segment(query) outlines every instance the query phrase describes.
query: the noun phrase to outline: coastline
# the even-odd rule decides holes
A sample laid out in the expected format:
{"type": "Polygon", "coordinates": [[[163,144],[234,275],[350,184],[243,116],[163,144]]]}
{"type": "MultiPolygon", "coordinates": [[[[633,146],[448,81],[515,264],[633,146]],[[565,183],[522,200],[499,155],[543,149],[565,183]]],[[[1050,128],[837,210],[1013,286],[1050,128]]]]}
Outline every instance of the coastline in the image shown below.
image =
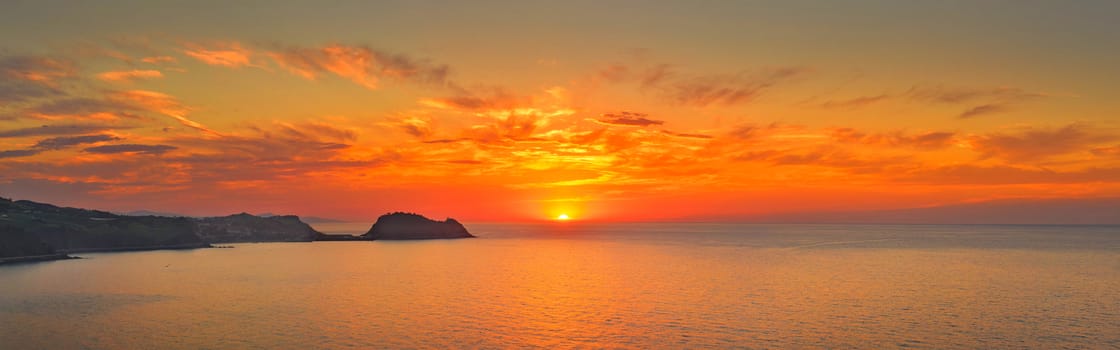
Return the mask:
{"type": "Polygon", "coordinates": [[[78,257],[71,256],[65,253],[59,253],[57,254],[25,256],[9,257],[0,258],[0,265],[7,265],[27,263],[75,259],[82,259],[78,257]]]}
{"type": "Polygon", "coordinates": [[[122,247],[104,248],[85,248],[64,250],[60,250],[54,254],[7,257],[0,258],[0,265],[40,262],[60,260],[79,259],[83,258],[74,256],[70,254],[93,253],[116,252],[151,251],[158,250],[184,250],[206,248],[214,248],[213,245],[206,243],[192,243],[190,244],[147,246],[122,247]]]}
{"type": "Polygon", "coordinates": [[[113,252],[145,251],[156,250],[183,250],[203,248],[214,248],[210,243],[189,243],[188,244],[168,245],[144,246],[115,247],[107,248],[85,248],[58,250],[60,253],[67,254],[90,253],[113,252]]]}

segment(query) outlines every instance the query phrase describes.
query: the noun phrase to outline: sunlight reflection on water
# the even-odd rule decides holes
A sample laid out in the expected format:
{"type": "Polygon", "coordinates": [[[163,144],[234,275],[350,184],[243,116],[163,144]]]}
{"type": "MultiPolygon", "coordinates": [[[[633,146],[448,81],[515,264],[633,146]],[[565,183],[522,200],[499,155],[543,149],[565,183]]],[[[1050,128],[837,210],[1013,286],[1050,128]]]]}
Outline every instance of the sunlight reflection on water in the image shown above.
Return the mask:
{"type": "MultiPolygon", "coordinates": [[[[530,347],[548,348],[847,347],[997,348],[1120,347],[1120,295],[1120,239],[1114,227],[736,225],[678,224],[468,225],[479,239],[408,242],[338,242],[239,244],[233,249],[87,254],[88,259],[0,267],[0,348],[190,349],[305,348],[468,348],[530,347]]],[[[353,225],[359,234],[369,226],[353,225]]]]}

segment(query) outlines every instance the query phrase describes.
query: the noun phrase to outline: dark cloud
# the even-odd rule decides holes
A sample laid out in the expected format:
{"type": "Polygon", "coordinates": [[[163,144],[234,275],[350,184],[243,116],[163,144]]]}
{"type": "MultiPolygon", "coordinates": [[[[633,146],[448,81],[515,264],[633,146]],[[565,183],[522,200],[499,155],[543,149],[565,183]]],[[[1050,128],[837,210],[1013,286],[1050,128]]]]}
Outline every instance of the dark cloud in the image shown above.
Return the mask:
{"type": "Polygon", "coordinates": [[[751,101],[773,86],[808,72],[806,69],[797,67],[789,67],[785,68],[772,69],[750,74],[716,75],[697,77],[677,80],[669,85],[667,92],[671,100],[679,104],[700,107],[715,105],[734,105],[751,101]]]}
{"type": "Polygon", "coordinates": [[[623,111],[623,112],[603,114],[600,118],[593,120],[599,123],[609,125],[639,126],[642,127],[654,125],[660,125],[664,124],[664,121],[646,118],[649,114],[623,111]]]}
{"type": "Polygon", "coordinates": [[[12,79],[5,77],[0,78],[0,104],[20,102],[41,98],[61,96],[65,94],[62,91],[51,86],[19,79],[12,79]]]}
{"type": "Polygon", "coordinates": [[[134,153],[143,154],[152,154],[156,155],[165,153],[178,148],[178,147],[167,145],[155,145],[133,144],[118,144],[114,145],[108,145],[85,148],[84,151],[91,153],[104,154],[134,153]]]}
{"type": "Polygon", "coordinates": [[[714,137],[710,135],[691,133],[683,133],[675,132],[667,130],[661,130],[662,133],[668,135],[676,137],[686,138],[705,139],[711,139],[714,137]]]}
{"type": "Polygon", "coordinates": [[[967,119],[983,115],[993,114],[1005,112],[1010,109],[1004,105],[998,104],[985,104],[972,107],[962,112],[957,118],[963,119],[967,119]]]}
{"type": "Polygon", "coordinates": [[[0,158],[9,158],[30,156],[38,154],[42,152],[42,150],[36,149],[25,149],[21,150],[12,150],[0,151],[0,158]]]}
{"type": "Polygon", "coordinates": [[[83,144],[120,140],[120,138],[111,135],[103,134],[98,134],[96,135],[66,136],[62,137],[57,137],[45,139],[38,141],[33,148],[48,150],[56,150],[83,144]]]}
{"type": "Polygon", "coordinates": [[[846,109],[853,108],[858,108],[882,102],[891,98],[891,96],[886,94],[879,94],[881,95],[855,97],[855,98],[840,100],[830,100],[819,104],[819,106],[826,108],[846,109]]]}
{"type": "Polygon", "coordinates": [[[44,125],[36,127],[30,127],[10,130],[0,131],[0,138],[11,138],[18,137],[39,136],[68,135],[76,135],[85,134],[113,129],[127,129],[131,127],[119,126],[110,126],[98,124],[56,124],[54,125],[44,125]]]}
{"type": "Polygon", "coordinates": [[[93,143],[116,140],[120,139],[110,135],[98,134],[100,135],[86,135],[67,137],[58,137],[45,139],[38,141],[35,145],[30,148],[21,150],[10,150],[0,152],[0,158],[8,158],[29,156],[36,155],[45,151],[62,149],[82,144],[93,143]]]}
{"type": "Polygon", "coordinates": [[[458,94],[454,96],[439,98],[432,98],[423,100],[422,103],[432,107],[444,109],[466,111],[479,111],[508,110],[531,103],[531,98],[524,96],[518,96],[498,88],[477,88],[473,91],[469,91],[464,89],[459,89],[458,94]]]}
{"type": "Polygon", "coordinates": [[[958,119],[966,119],[986,115],[1008,112],[1014,105],[1051,96],[1050,95],[1038,92],[1030,92],[1020,88],[1004,87],[986,88],[949,87],[937,85],[938,86],[917,86],[913,87],[903,95],[915,100],[930,103],[959,105],[960,104],[972,104],[958,115],[958,119]]]}
{"type": "Polygon", "coordinates": [[[28,112],[48,115],[87,115],[101,113],[110,113],[120,116],[139,117],[128,113],[140,110],[136,106],[116,100],[79,97],[53,100],[30,108],[29,107],[28,112]]]}

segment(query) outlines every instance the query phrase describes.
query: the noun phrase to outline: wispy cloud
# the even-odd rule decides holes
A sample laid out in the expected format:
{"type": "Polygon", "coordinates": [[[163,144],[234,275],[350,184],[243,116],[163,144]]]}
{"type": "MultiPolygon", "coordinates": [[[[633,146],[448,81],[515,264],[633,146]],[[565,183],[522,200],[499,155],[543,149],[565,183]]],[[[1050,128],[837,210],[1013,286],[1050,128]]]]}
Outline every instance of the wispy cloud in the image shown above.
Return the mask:
{"type": "Polygon", "coordinates": [[[112,145],[108,145],[89,147],[84,149],[85,152],[103,154],[118,154],[122,153],[141,154],[147,154],[156,155],[163,154],[172,150],[177,149],[177,147],[168,145],[156,145],[134,144],[116,144],[112,145]]]}
{"type": "Polygon", "coordinates": [[[1001,132],[969,136],[967,144],[984,158],[996,157],[1012,161],[1029,162],[1042,160],[1051,157],[1077,152],[1089,152],[1099,143],[1116,141],[1117,137],[1113,135],[1102,133],[1082,124],[1072,124],[1057,128],[1042,128],[1034,127],[1015,132],[1005,133],[1001,132]]]}
{"type": "Polygon", "coordinates": [[[768,89],[778,84],[809,72],[809,70],[801,67],[784,67],[782,68],[768,69],[752,73],[744,73],[725,75],[712,75],[695,77],[678,80],[670,84],[667,88],[671,99],[680,104],[701,107],[716,105],[733,105],[752,101],[768,89]]]}
{"type": "Polygon", "coordinates": [[[131,90],[116,92],[111,95],[111,99],[120,102],[128,103],[143,109],[160,113],[170,117],[178,121],[182,125],[215,135],[221,135],[220,133],[186,117],[190,109],[182,104],[173,96],[158,92],[143,90],[131,90]]]}
{"type": "Polygon", "coordinates": [[[449,73],[449,66],[432,64],[425,60],[416,59],[402,54],[392,54],[362,46],[350,46],[334,44],[318,48],[291,47],[270,52],[267,54],[278,64],[293,73],[308,79],[316,79],[325,74],[330,73],[349,80],[366,88],[376,89],[381,79],[385,78],[439,85],[445,84],[449,73]]]}
{"type": "Polygon", "coordinates": [[[71,61],[42,56],[5,56],[0,58],[0,104],[19,102],[41,98],[63,96],[64,92],[58,88],[58,80],[74,77],[77,71],[76,65],[71,61]]]}
{"type": "Polygon", "coordinates": [[[7,56],[0,59],[0,70],[7,79],[17,79],[42,83],[47,84],[53,84],[57,79],[72,77],[77,74],[77,66],[70,60],[56,58],[43,56],[7,56]]]}
{"type": "Polygon", "coordinates": [[[859,108],[883,102],[891,98],[891,95],[883,94],[878,94],[880,95],[863,96],[846,99],[836,100],[831,100],[820,103],[819,106],[826,108],[843,109],[859,108]]]}
{"type": "Polygon", "coordinates": [[[143,57],[140,62],[151,64],[156,64],[173,63],[177,62],[177,58],[170,56],[151,56],[147,57],[143,57]]]}
{"type": "Polygon", "coordinates": [[[982,105],[974,106],[962,112],[957,118],[966,119],[984,115],[1001,113],[1010,110],[1006,105],[998,104],[984,104],[982,105]]]}
{"type": "Polygon", "coordinates": [[[72,135],[84,134],[109,130],[112,129],[126,129],[129,127],[117,126],[112,126],[100,124],[55,124],[51,125],[45,125],[34,127],[30,127],[7,130],[0,130],[0,138],[9,138],[35,136],[72,135]]]}
{"type": "MultiPolygon", "coordinates": [[[[244,47],[238,42],[230,41],[228,42],[219,42],[208,45],[193,43],[186,44],[182,52],[187,55],[201,62],[211,65],[230,67],[235,67],[250,66],[254,65],[251,59],[252,51],[244,47]]],[[[158,59],[153,59],[153,61],[158,61],[158,59]]]]}
{"type": "Polygon", "coordinates": [[[158,78],[162,78],[163,74],[157,70],[129,70],[125,71],[110,71],[101,73],[96,76],[103,81],[116,82],[129,82],[137,80],[158,78]]]}
{"type": "Polygon", "coordinates": [[[66,136],[49,138],[38,141],[32,148],[48,150],[54,150],[66,148],[78,145],[110,141],[120,140],[119,137],[107,134],[96,134],[94,135],[66,136]]]}
{"type": "Polygon", "coordinates": [[[640,126],[641,127],[664,124],[665,121],[646,118],[649,114],[625,111],[620,112],[603,114],[599,119],[593,119],[595,122],[606,125],[640,126]]]}
{"type": "Polygon", "coordinates": [[[0,158],[10,158],[32,156],[47,151],[64,149],[83,144],[91,144],[109,141],[120,140],[118,137],[106,134],[96,134],[94,135],[66,136],[49,138],[40,140],[30,148],[18,150],[11,150],[0,152],[0,158]]]}
{"type": "Polygon", "coordinates": [[[909,147],[921,149],[935,149],[947,147],[953,145],[955,141],[956,133],[952,132],[937,131],[909,134],[899,131],[887,133],[868,133],[852,128],[831,128],[830,135],[834,140],[844,143],[852,143],[878,146],[901,147],[909,147]]]}
{"type": "Polygon", "coordinates": [[[1031,92],[1020,88],[1008,87],[982,88],[958,87],[949,87],[941,85],[922,85],[913,87],[903,95],[915,100],[929,103],[946,104],[964,104],[970,106],[956,116],[960,119],[968,119],[986,115],[1004,113],[1013,110],[1013,106],[1028,101],[1050,97],[1051,95],[1039,92],[1031,92]]]}

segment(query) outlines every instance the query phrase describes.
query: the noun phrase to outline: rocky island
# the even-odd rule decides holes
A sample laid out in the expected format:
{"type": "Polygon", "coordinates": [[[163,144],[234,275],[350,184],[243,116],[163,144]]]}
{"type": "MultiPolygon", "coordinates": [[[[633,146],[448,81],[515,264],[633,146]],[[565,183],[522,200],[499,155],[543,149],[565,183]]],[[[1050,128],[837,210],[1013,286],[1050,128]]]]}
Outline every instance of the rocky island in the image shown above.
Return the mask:
{"type": "Polygon", "coordinates": [[[432,220],[418,214],[412,213],[396,212],[380,216],[368,232],[358,237],[367,240],[404,240],[437,239],[474,238],[461,223],[451,218],[441,221],[432,220]]]}

